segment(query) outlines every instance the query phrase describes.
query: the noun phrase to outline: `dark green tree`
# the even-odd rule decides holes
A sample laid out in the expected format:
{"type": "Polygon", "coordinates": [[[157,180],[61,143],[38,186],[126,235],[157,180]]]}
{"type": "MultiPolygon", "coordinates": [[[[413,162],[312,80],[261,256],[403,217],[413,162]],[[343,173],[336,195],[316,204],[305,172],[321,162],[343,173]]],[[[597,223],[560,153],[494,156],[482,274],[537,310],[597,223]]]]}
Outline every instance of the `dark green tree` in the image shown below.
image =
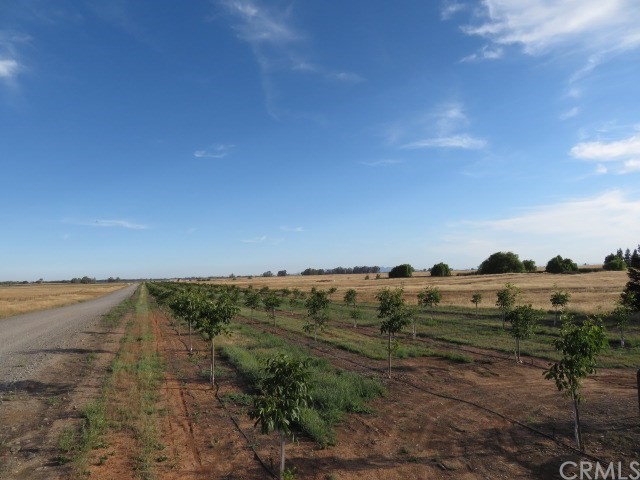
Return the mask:
{"type": "Polygon", "coordinates": [[[581,431],[579,411],[579,405],[582,399],[581,392],[582,381],[589,375],[595,373],[597,356],[607,348],[606,330],[599,320],[589,319],[580,325],[575,323],[572,318],[568,318],[562,328],[559,339],[554,340],[554,346],[561,356],[561,360],[553,364],[543,373],[546,379],[554,380],[559,391],[572,400],[574,413],[574,432],[576,443],[579,449],[584,451],[584,444],[581,431]]]}
{"type": "Polygon", "coordinates": [[[388,337],[388,342],[387,346],[388,354],[388,377],[391,378],[391,361],[392,345],[391,340],[392,336],[402,331],[411,321],[414,312],[407,306],[403,297],[403,288],[398,288],[392,291],[386,287],[375,295],[379,303],[378,310],[378,318],[382,318],[381,333],[387,333],[388,337]]]}
{"type": "Polygon", "coordinates": [[[482,262],[478,270],[478,274],[491,274],[514,273],[520,273],[524,272],[524,265],[520,260],[518,255],[512,252],[496,252],[488,257],[487,259],[482,262]]]}
{"type": "Polygon", "coordinates": [[[613,271],[623,271],[627,269],[627,265],[623,258],[617,255],[611,254],[604,258],[603,268],[604,270],[613,271]]]}
{"type": "Polygon", "coordinates": [[[438,277],[452,276],[451,275],[451,270],[449,266],[445,263],[441,262],[442,263],[435,264],[430,270],[431,276],[438,277]]]}
{"type": "Polygon", "coordinates": [[[389,273],[389,278],[407,278],[411,277],[414,271],[413,267],[409,264],[402,264],[392,268],[392,269],[389,273]]]}
{"type": "Polygon", "coordinates": [[[640,269],[631,267],[627,273],[629,279],[621,296],[622,303],[629,307],[633,311],[640,311],[640,269]]]}
{"type": "Polygon", "coordinates": [[[631,315],[631,310],[629,306],[625,304],[621,301],[619,301],[613,311],[609,315],[610,319],[614,322],[620,334],[620,347],[624,348],[625,344],[624,333],[629,323],[631,315]]]}
{"type": "Polygon", "coordinates": [[[535,273],[537,270],[537,268],[534,260],[523,260],[523,264],[524,268],[527,273],[535,273]]]}
{"type": "Polygon", "coordinates": [[[556,274],[565,273],[577,272],[578,268],[577,264],[570,259],[558,255],[548,261],[545,270],[548,273],[556,274]]]}
{"type": "Polygon", "coordinates": [[[354,288],[349,288],[345,293],[343,299],[344,303],[351,308],[350,312],[350,316],[354,322],[354,328],[357,327],[357,321],[360,317],[360,311],[357,306],[356,302],[357,298],[357,292],[354,288]]]}
{"type": "Polygon", "coordinates": [[[308,360],[295,360],[284,354],[279,354],[267,361],[264,371],[264,376],[260,384],[260,394],[255,397],[253,407],[249,413],[250,418],[256,420],[256,425],[260,424],[262,434],[267,434],[273,431],[278,432],[280,439],[280,458],[279,479],[283,480],[285,472],[285,445],[287,437],[294,438],[294,433],[292,427],[300,419],[301,411],[310,404],[309,385],[308,360]]]}
{"type": "Polygon", "coordinates": [[[259,293],[252,288],[248,288],[245,292],[244,306],[251,310],[251,316],[253,317],[255,309],[260,307],[261,298],[259,293]]]}

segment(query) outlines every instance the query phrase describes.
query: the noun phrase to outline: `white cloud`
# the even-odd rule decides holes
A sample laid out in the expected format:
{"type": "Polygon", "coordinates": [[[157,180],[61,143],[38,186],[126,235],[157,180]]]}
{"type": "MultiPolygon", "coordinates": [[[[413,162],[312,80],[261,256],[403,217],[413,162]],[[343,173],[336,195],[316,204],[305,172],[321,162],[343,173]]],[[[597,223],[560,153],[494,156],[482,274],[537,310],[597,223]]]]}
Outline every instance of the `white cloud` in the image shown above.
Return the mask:
{"type": "Polygon", "coordinates": [[[150,228],[147,225],[136,223],[127,220],[115,219],[100,219],[93,221],[84,221],[64,220],[64,223],[67,223],[75,225],[92,227],[105,228],[122,228],[136,230],[142,230],[150,228]]]}
{"type": "Polygon", "coordinates": [[[431,148],[456,148],[476,150],[485,148],[487,146],[487,142],[482,139],[476,138],[466,134],[462,134],[446,137],[430,138],[416,141],[403,145],[402,148],[408,149],[431,148]]]}
{"type": "Polygon", "coordinates": [[[537,0],[483,0],[485,18],[484,22],[474,26],[469,25],[462,28],[466,34],[487,37],[499,45],[520,44],[528,54],[538,54],[559,47],[571,47],[596,51],[624,50],[634,48],[640,45],[640,4],[635,0],[567,0],[559,1],[537,0]]]}
{"type": "Polygon", "coordinates": [[[0,59],[0,79],[11,80],[16,76],[19,70],[19,65],[17,61],[13,59],[0,59]]]}
{"type": "Polygon", "coordinates": [[[562,120],[566,120],[574,117],[578,115],[579,111],[579,107],[574,107],[562,113],[558,117],[562,120]]]}
{"type": "Polygon", "coordinates": [[[605,254],[620,245],[635,245],[640,237],[640,200],[631,198],[620,190],[614,190],[587,197],[567,200],[525,209],[522,213],[503,218],[484,220],[470,220],[448,225],[442,238],[429,246],[432,251],[460,255],[459,261],[470,262],[474,259],[483,258],[496,251],[509,250],[520,254],[522,258],[532,258],[541,263],[558,254],[570,257],[579,263],[601,261],[605,254]]]}
{"type": "Polygon", "coordinates": [[[217,144],[219,145],[214,145],[204,150],[198,150],[193,153],[194,157],[199,158],[223,158],[227,156],[235,146],[231,144],[217,144]]]}
{"type": "Polygon", "coordinates": [[[361,161],[360,163],[363,165],[371,167],[385,166],[389,166],[398,164],[403,163],[401,160],[393,159],[382,159],[384,160],[368,161],[361,161]]]}
{"type": "Polygon", "coordinates": [[[571,155],[575,158],[586,160],[609,161],[614,161],[620,159],[621,157],[640,156],[640,135],[634,135],[626,139],[610,142],[605,142],[597,141],[580,143],[571,149],[571,155]]]}
{"type": "Polygon", "coordinates": [[[632,160],[627,160],[623,162],[623,166],[622,167],[618,172],[619,174],[623,174],[635,172],[640,172],[640,160],[636,159],[630,159],[632,160]]]}
{"type": "Polygon", "coordinates": [[[300,226],[296,227],[285,226],[281,226],[280,229],[287,232],[303,232],[304,230],[304,228],[300,226]]]}

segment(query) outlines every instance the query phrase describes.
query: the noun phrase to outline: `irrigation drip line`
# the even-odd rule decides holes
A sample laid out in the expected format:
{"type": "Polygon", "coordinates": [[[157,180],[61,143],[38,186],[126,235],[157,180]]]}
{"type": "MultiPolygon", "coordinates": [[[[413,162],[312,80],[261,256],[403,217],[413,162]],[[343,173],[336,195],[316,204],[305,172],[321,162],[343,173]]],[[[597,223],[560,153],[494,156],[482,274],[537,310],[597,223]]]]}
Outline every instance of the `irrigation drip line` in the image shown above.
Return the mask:
{"type": "MultiPolygon", "coordinates": [[[[501,413],[468,400],[445,394],[439,393],[425,387],[420,386],[406,379],[396,378],[389,379],[393,381],[404,384],[415,389],[437,397],[465,404],[473,407],[485,412],[496,416],[504,420],[550,440],[563,447],[577,454],[603,464],[609,463],[598,457],[583,451],[558,439],[555,437],[516,420],[501,413]]],[[[348,358],[320,348],[316,345],[307,344],[306,347],[316,350],[325,354],[348,362],[370,371],[381,373],[381,369],[360,363],[348,358]]],[[[274,327],[251,319],[250,322],[263,328],[274,329],[274,327]]],[[[285,336],[291,339],[291,335],[296,335],[291,332],[285,331],[285,336]]],[[[275,327],[275,330],[284,330],[279,327],[275,327]]]]}

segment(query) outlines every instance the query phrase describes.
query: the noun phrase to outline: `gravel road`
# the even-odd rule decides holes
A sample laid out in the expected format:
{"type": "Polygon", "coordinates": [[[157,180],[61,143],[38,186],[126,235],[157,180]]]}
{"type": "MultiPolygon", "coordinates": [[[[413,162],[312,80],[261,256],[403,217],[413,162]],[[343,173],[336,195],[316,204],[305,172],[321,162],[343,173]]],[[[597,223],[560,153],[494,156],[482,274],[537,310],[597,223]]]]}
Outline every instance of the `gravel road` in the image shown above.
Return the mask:
{"type": "Polygon", "coordinates": [[[39,369],[46,363],[46,359],[53,354],[69,349],[80,348],[87,329],[93,328],[101,316],[133,294],[138,286],[134,284],[97,299],[54,309],[29,313],[3,319],[0,319],[0,390],[9,387],[14,382],[26,380],[38,373],[39,369]]]}

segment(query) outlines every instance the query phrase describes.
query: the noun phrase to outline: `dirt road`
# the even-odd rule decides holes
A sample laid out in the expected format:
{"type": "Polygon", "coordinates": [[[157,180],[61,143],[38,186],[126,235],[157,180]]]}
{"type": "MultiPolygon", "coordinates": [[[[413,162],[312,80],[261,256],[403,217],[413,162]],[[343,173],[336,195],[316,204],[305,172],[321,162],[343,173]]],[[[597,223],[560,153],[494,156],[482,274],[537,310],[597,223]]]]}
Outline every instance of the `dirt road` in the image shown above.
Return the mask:
{"type": "Polygon", "coordinates": [[[137,285],[131,285],[108,295],[86,302],[55,309],[25,314],[0,320],[0,479],[19,479],[56,478],[55,461],[59,432],[64,420],[77,415],[76,406],[98,389],[102,374],[98,371],[104,368],[117,349],[120,332],[107,330],[101,324],[100,317],[136,292],[137,285]]]}

